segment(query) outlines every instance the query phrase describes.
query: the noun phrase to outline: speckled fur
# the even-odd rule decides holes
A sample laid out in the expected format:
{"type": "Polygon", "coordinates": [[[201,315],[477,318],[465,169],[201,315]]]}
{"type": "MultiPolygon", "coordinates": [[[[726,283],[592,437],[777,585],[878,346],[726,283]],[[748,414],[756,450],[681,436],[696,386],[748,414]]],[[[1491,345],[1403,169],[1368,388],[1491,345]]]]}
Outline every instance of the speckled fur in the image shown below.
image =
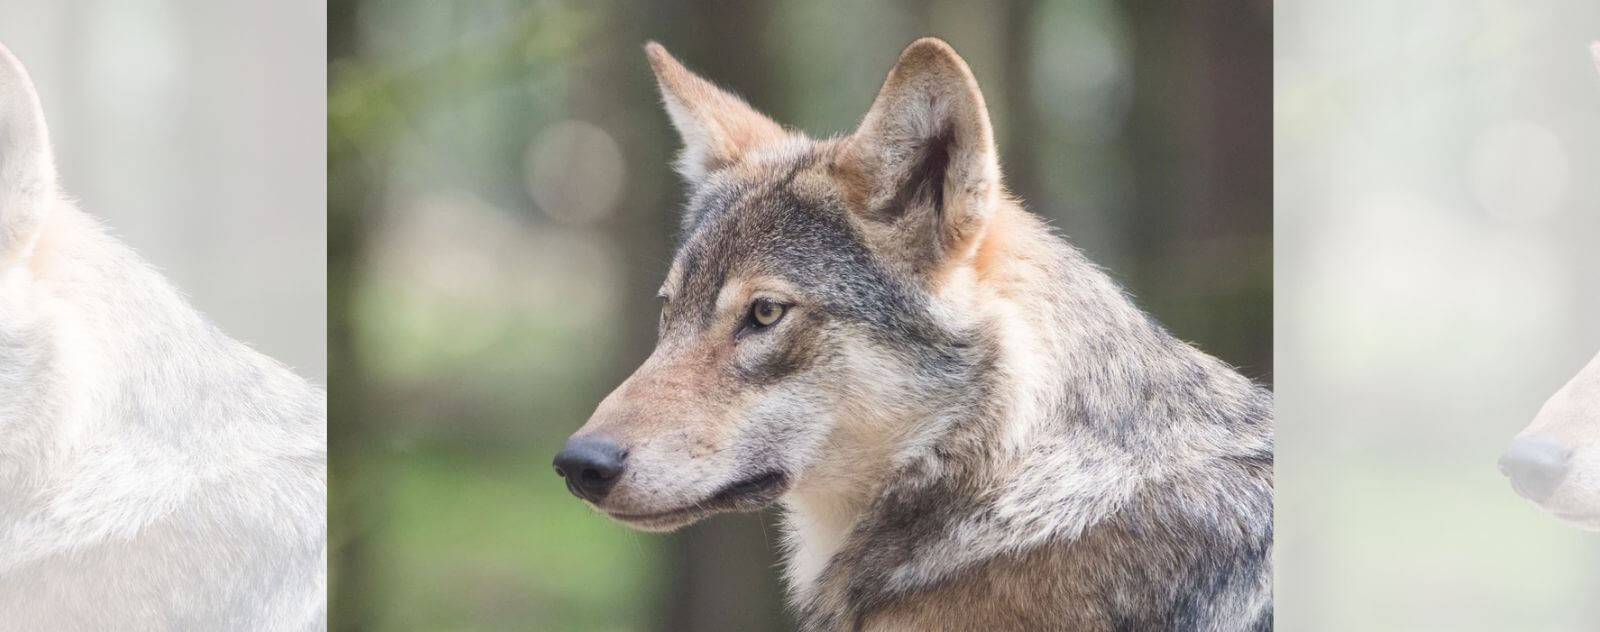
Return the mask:
{"type": "Polygon", "coordinates": [[[714,513],[780,504],[785,508],[787,573],[793,604],[805,630],[1263,630],[1271,628],[1272,463],[1271,394],[1219,361],[1170,336],[1138,308],[1109,277],[1005,194],[982,93],[966,64],[943,42],[926,38],[908,46],[855,134],[817,141],[782,128],[685,69],[655,44],[647,48],[669,111],[687,146],[678,165],[691,189],[679,245],[665,283],[660,343],[646,363],[602,404],[580,434],[602,434],[622,443],[629,453],[624,478],[598,508],[640,529],[669,530],[714,513]],[[748,498],[727,494],[728,484],[765,471],[782,474],[782,487],[748,498]],[[789,305],[778,325],[753,331],[744,316],[757,298],[789,305]]]}

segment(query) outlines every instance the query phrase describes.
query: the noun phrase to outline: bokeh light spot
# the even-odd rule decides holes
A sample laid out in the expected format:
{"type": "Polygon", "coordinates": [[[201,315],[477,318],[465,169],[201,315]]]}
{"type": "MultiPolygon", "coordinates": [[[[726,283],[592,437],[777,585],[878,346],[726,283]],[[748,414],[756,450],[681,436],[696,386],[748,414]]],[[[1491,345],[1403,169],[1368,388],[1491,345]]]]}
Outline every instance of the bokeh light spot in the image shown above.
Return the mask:
{"type": "Polygon", "coordinates": [[[1471,176],[1476,199],[1489,213],[1503,220],[1523,222],[1545,220],[1556,214],[1566,191],[1569,168],[1567,155],[1559,138],[1544,126],[1525,121],[1512,121],[1489,128],[1478,137],[1471,158],[1471,176]]]}
{"type": "Polygon", "coordinates": [[[611,135],[600,127],[579,120],[564,120],[545,127],[536,135],[526,154],[525,169],[527,191],[537,206],[552,218],[571,224],[588,224],[608,216],[613,210],[622,190],[625,166],[620,149],[611,135]]]}

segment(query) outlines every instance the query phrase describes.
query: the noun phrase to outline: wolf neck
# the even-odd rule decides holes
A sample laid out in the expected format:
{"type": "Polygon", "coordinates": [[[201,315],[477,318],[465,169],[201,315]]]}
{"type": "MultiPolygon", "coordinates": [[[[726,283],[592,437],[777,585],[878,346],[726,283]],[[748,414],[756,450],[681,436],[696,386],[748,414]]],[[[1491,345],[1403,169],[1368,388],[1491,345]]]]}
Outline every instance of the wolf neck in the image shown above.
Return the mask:
{"type": "Polygon", "coordinates": [[[223,470],[241,465],[233,456],[274,450],[310,456],[319,449],[321,427],[307,414],[293,415],[282,402],[315,401],[311,387],[282,367],[216,331],[164,279],[128,249],[107,235],[96,221],[62,201],[49,214],[33,253],[21,265],[7,270],[0,291],[0,571],[28,556],[46,554],[52,547],[114,535],[99,528],[135,529],[171,510],[223,470]],[[116,517],[105,524],[54,525],[68,509],[83,515],[116,517]],[[118,471],[143,473],[138,486],[94,484],[118,471]]]}
{"type": "Polygon", "coordinates": [[[123,430],[117,426],[141,423],[176,423],[167,415],[148,415],[158,410],[175,408],[171,402],[183,389],[149,388],[195,368],[181,365],[188,356],[170,352],[181,346],[209,346],[218,337],[163,278],[124,246],[108,236],[96,221],[66,202],[58,202],[47,216],[33,251],[20,265],[6,271],[8,277],[0,332],[19,352],[6,357],[3,374],[30,393],[9,404],[32,407],[5,421],[11,426],[33,426],[50,445],[37,450],[40,456],[65,451],[90,436],[123,430]]]}
{"type": "MultiPolygon", "coordinates": [[[[1187,442],[1153,420],[1148,401],[1161,399],[1163,389],[1188,389],[1172,401],[1255,399],[1256,387],[1217,361],[1169,336],[1133,305],[1113,281],[1019,206],[1007,203],[1000,209],[970,265],[951,272],[946,285],[957,305],[971,305],[975,329],[997,360],[988,375],[968,376],[992,390],[959,410],[933,411],[888,454],[858,462],[886,464],[876,471],[858,473],[856,488],[798,489],[786,499],[790,534],[789,580],[797,603],[815,602],[817,593],[850,572],[851,557],[878,547],[910,547],[924,552],[895,576],[933,578],[942,571],[916,566],[936,557],[951,568],[1060,537],[1072,538],[1117,510],[1146,483],[1216,457],[1207,445],[1240,445],[1239,441],[1187,442]],[[871,542],[886,532],[873,523],[888,512],[942,513],[947,534],[918,542],[871,542]],[[921,498],[944,506],[918,507],[921,498]]],[[[1241,410],[1174,411],[1184,418],[1160,422],[1202,425],[1201,438],[1231,433],[1227,417],[1254,414],[1241,410]]]]}

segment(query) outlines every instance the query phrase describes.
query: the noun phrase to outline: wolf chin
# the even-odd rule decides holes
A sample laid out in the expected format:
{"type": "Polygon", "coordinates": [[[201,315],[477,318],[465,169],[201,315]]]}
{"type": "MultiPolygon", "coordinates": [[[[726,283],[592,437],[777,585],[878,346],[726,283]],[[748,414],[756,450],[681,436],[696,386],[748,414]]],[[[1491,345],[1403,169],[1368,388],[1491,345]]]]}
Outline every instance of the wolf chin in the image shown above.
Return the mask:
{"type": "Polygon", "coordinates": [[[570,490],[612,518],[648,531],[677,528],[718,512],[784,507],[787,584],[803,630],[1264,630],[1272,628],[1272,395],[1220,361],[1174,338],[1138,309],[1109,277],[1005,193],[983,94],[965,62],[943,41],[923,38],[905,49],[855,133],[820,141],[789,131],[680,65],[657,44],[646,46],[670,118],[686,144],[677,166],[690,187],[680,241],[663,285],[658,347],[642,366],[607,398],[554,461],[570,490]]]}
{"type": "Polygon", "coordinates": [[[229,338],[199,316],[161,276],[64,198],[58,189],[42,112],[28,75],[10,52],[0,46],[0,630],[325,630],[326,495],[325,394],[276,362],[229,338]]]}

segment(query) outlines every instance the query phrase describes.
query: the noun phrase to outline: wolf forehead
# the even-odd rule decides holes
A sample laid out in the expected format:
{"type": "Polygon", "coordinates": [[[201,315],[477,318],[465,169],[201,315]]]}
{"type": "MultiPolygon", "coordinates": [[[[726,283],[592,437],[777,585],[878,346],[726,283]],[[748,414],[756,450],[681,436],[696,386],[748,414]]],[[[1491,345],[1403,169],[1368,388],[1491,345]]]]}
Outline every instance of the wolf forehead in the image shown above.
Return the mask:
{"type": "Polygon", "coordinates": [[[701,326],[708,326],[716,317],[716,298],[725,286],[734,280],[776,278],[804,294],[796,297],[833,317],[882,325],[892,324],[901,331],[928,334],[935,324],[917,315],[927,314],[928,300],[911,279],[901,276],[876,255],[850,215],[848,193],[832,172],[829,148],[824,142],[815,147],[781,156],[756,156],[712,175],[695,189],[687,206],[680,238],[666,286],[673,304],[690,313],[701,326]]]}

